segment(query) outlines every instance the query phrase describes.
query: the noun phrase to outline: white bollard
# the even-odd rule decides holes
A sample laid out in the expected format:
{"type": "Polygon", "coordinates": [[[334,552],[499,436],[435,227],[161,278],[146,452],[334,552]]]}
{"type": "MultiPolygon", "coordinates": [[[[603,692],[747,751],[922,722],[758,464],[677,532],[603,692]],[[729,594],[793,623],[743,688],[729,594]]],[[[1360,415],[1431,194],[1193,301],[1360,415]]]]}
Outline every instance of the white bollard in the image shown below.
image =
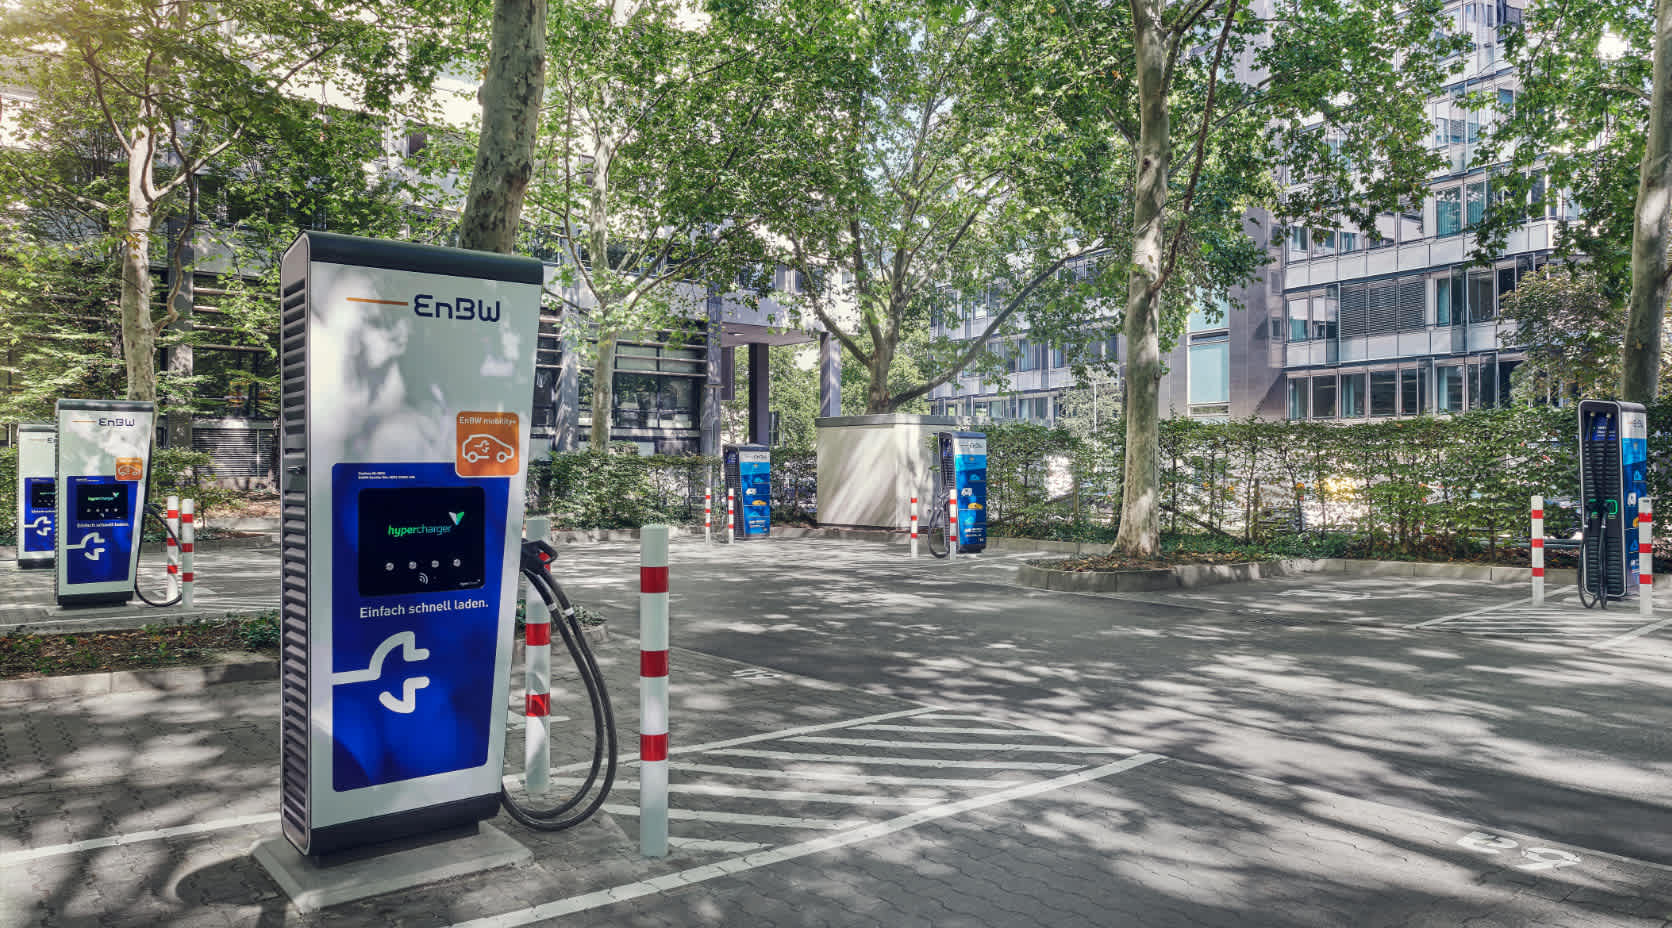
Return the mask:
{"type": "Polygon", "coordinates": [[[910,499],[910,556],[915,560],[918,556],[918,497],[914,494],[910,499]]]}
{"type": "Polygon", "coordinates": [[[166,498],[165,519],[168,529],[165,540],[166,562],[166,577],[165,598],[170,601],[180,594],[179,575],[179,560],[180,554],[177,540],[180,534],[179,500],[177,496],[171,495],[166,498]]]}
{"type": "Polygon", "coordinates": [[[187,498],[181,501],[181,566],[180,570],[182,587],[180,605],[185,608],[193,607],[195,576],[194,572],[195,550],[195,500],[187,498]]]}
{"type": "Polygon", "coordinates": [[[1653,536],[1652,503],[1650,498],[1646,496],[1640,499],[1639,506],[1638,532],[1640,561],[1638,590],[1641,614],[1645,616],[1653,615],[1653,536]]]}
{"type": "Polygon", "coordinates": [[[726,541],[730,543],[736,541],[735,528],[734,489],[728,485],[726,493],[726,541]]]}
{"type": "Polygon", "coordinates": [[[669,600],[668,587],[668,526],[648,525],[641,529],[640,610],[641,671],[641,735],[639,780],[641,856],[662,857],[668,854],[669,784],[668,759],[669,722],[668,703],[669,600]]]}
{"type": "Polygon", "coordinates": [[[949,491],[948,504],[948,529],[947,533],[948,545],[948,559],[955,559],[958,551],[959,528],[958,523],[957,490],[954,488],[949,491]]]}
{"type": "Polygon", "coordinates": [[[1543,519],[1543,498],[1539,496],[1532,496],[1531,503],[1530,560],[1531,564],[1532,605],[1537,606],[1544,604],[1545,592],[1544,538],[1543,519]]]}
{"type": "MultiPolygon", "coordinates": [[[[551,618],[549,609],[532,582],[524,582],[525,659],[525,788],[530,795],[542,795],[550,788],[550,660],[551,618]]],[[[524,537],[528,540],[545,540],[549,532],[549,520],[542,518],[525,519],[524,537]]]]}
{"type": "Polygon", "coordinates": [[[712,486],[705,486],[704,505],[704,531],[705,543],[712,543],[712,486]]]}

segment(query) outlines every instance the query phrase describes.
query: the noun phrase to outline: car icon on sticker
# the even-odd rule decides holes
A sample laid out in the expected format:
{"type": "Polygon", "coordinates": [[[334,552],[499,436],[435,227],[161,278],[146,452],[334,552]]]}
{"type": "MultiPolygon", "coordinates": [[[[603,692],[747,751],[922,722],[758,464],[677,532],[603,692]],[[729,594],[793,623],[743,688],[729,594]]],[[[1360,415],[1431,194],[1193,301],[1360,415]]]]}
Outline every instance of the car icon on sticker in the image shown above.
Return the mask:
{"type": "Polygon", "coordinates": [[[487,459],[491,456],[496,462],[505,463],[514,458],[517,450],[505,442],[489,434],[478,433],[467,437],[461,445],[462,457],[467,461],[474,463],[487,459]]]}

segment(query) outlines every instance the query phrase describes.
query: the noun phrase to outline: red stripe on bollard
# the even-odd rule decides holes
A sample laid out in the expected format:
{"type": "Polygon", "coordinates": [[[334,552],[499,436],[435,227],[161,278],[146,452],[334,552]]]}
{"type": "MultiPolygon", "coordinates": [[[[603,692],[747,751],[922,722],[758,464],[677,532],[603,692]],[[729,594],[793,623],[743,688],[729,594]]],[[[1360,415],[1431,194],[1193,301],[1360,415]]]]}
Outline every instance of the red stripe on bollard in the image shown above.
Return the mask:
{"type": "Polygon", "coordinates": [[[1531,518],[1536,519],[1543,519],[1543,509],[1535,509],[1531,511],[1531,518]]]}
{"type": "Polygon", "coordinates": [[[1651,513],[1641,513],[1638,518],[1640,523],[1651,523],[1653,520],[1651,513]]]}
{"type": "Polygon", "coordinates": [[[1640,577],[1640,584],[1645,585],[1652,585],[1653,579],[1653,574],[1642,574],[1640,577]]]}
{"type": "Polygon", "coordinates": [[[183,542],[180,546],[182,553],[193,553],[195,550],[195,546],[193,542],[183,542]]]}
{"type": "Polygon", "coordinates": [[[550,694],[531,694],[526,694],[525,713],[526,717],[547,717],[550,713],[550,694]]]}
{"type": "Polygon", "coordinates": [[[1531,546],[1535,548],[1540,548],[1544,547],[1544,538],[1533,538],[1531,541],[1531,546]]]}
{"type": "Polygon", "coordinates": [[[549,621],[539,623],[529,623],[525,625],[525,643],[529,646],[548,646],[551,641],[551,629],[549,621]]]}
{"type": "Polygon", "coordinates": [[[668,735],[664,733],[655,735],[641,734],[641,760],[647,762],[668,760],[668,735]]]}
{"type": "Polygon", "coordinates": [[[194,579],[194,572],[184,572],[182,575],[183,582],[192,582],[194,579]]]}
{"type": "Polygon", "coordinates": [[[1653,554],[1653,548],[1652,543],[1642,542],[1639,549],[1640,554],[1653,554]]]}
{"type": "Polygon", "coordinates": [[[166,568],[167,573],[172,574],[178,574],[178,566],[175,564],[168,564],[166,568]]]}
{"type": "Polygon", "coordinates": [[[641,593],[668,593],[669,587],[668,567],[664,566],[660,567],[641,567],[640,571],[641,593]]]}
{"type": "Polygon", "coordinates": [[[1531,569],[1533,577],[1545,577],[1545,568],[1541,567],[1533,567],[1531,569]]]}
{"type": "Polygon", "coordinates": [[[657,651],[641,651],[641,668],[640,673],[642,677],[653,678],[667,677],[669,673],[669,653],[666,649],[657,651]]]}

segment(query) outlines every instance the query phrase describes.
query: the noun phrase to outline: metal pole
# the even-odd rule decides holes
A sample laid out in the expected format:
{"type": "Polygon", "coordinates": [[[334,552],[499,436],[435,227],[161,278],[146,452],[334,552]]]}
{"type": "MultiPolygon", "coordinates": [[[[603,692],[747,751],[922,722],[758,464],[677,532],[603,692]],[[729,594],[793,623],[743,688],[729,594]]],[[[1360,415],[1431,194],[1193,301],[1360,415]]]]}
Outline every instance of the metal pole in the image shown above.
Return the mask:
{"type": "Polygon", "coordinates": [[[1639,542],[1640,564],[1638,593],[1640,602],[1640,611],[1643,616],[1653,615],[1653,560],[1652,503],[1650,498],[1646,496],[1641,498],[1639,506],[1639,542]]]}
{"type": "Polygon", "coordinates": [[[915,494],[910,497],[910,556],[915,560],[918,556],[918,523],[919,519],[918,508],[918,498],[915,494]]]}
{"type": "MultiPolygon", "coordinates": [[[[529,795],[541,795],[549,789],[550,753],[549,727],[550,707],[550,647],[551,635],[550,612],[531,581],[524,584],[525,660],[525,786],[529,795]]],[[[549,521],[544,518],[532,518],[525,521],[525,538],[529,540],[545,540],[549,530],[549,521]]]]}
{"type": "Polygon", "coordinates": [[[193,604],[195,576],[194,572],[195,550],[195,500],[188,498],[181,501],[181,580],[182,584],[181,605],[185,608],[191,608],[193,604]]]}
{"type": "Polygon", "coordinates": [[[668,854],[669,789],[668,785],[669,695],[668,526],[648,525],[641,530],[640,609],[641,672],[640,815],[641,856],[662,857],[668,854]]]}
{"type": "Polygon", "coordinates": [[[179,500],[177,496],[171,495],[166,498],[165,520],[169,530],[165,539],[166,561],[166,598],[172,600],[180,593],[179,578],[179,570],[180,554],[177,540],[180,535],[181,526],[179,510],[179,500]]]}
{"type": "Polygon", "coordinates": [[[1530,545],[1532,596],[1532,605],[1537,606],[1544,604],[1545,584],[1543,509],[1543,497],[1534,495],[1531,499],[1531,522],[1530,545]]]}
{"type": "Polygon", "coordinates": [[[948,560],[955,559],[958,551],[959,528],[958,523],[957,489],[951,488],[948,495],[948,560]]]}

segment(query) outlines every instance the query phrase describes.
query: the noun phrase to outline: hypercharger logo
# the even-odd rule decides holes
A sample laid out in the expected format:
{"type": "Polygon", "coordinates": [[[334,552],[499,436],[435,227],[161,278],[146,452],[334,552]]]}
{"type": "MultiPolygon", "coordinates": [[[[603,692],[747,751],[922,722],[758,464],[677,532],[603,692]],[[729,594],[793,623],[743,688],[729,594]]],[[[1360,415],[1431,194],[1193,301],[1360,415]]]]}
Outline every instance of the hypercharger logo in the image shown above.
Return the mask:
{"type": "Polygon", "coordinates": [[[411,306],[414,314],[426,318],[443,318],[453,320],[477,320],[496,324],[500,320],[502,313],[500,302],[461,296],[457,296],[450,299],[439,299],[433,294],[421,293],[414,295],[411,301],[352,297],[346,299],[351,303],[404,307],[411,306]]]}
{"type": "Polygon", "coordinates": [[[448,512],[451,519],[450,523],[410,525],[406,526],[388,525],[386,529],[388,537],[400,538],[415,535],[442,535],[450,533],[454,528],[458,526],[466,512],[448,512]]]}

